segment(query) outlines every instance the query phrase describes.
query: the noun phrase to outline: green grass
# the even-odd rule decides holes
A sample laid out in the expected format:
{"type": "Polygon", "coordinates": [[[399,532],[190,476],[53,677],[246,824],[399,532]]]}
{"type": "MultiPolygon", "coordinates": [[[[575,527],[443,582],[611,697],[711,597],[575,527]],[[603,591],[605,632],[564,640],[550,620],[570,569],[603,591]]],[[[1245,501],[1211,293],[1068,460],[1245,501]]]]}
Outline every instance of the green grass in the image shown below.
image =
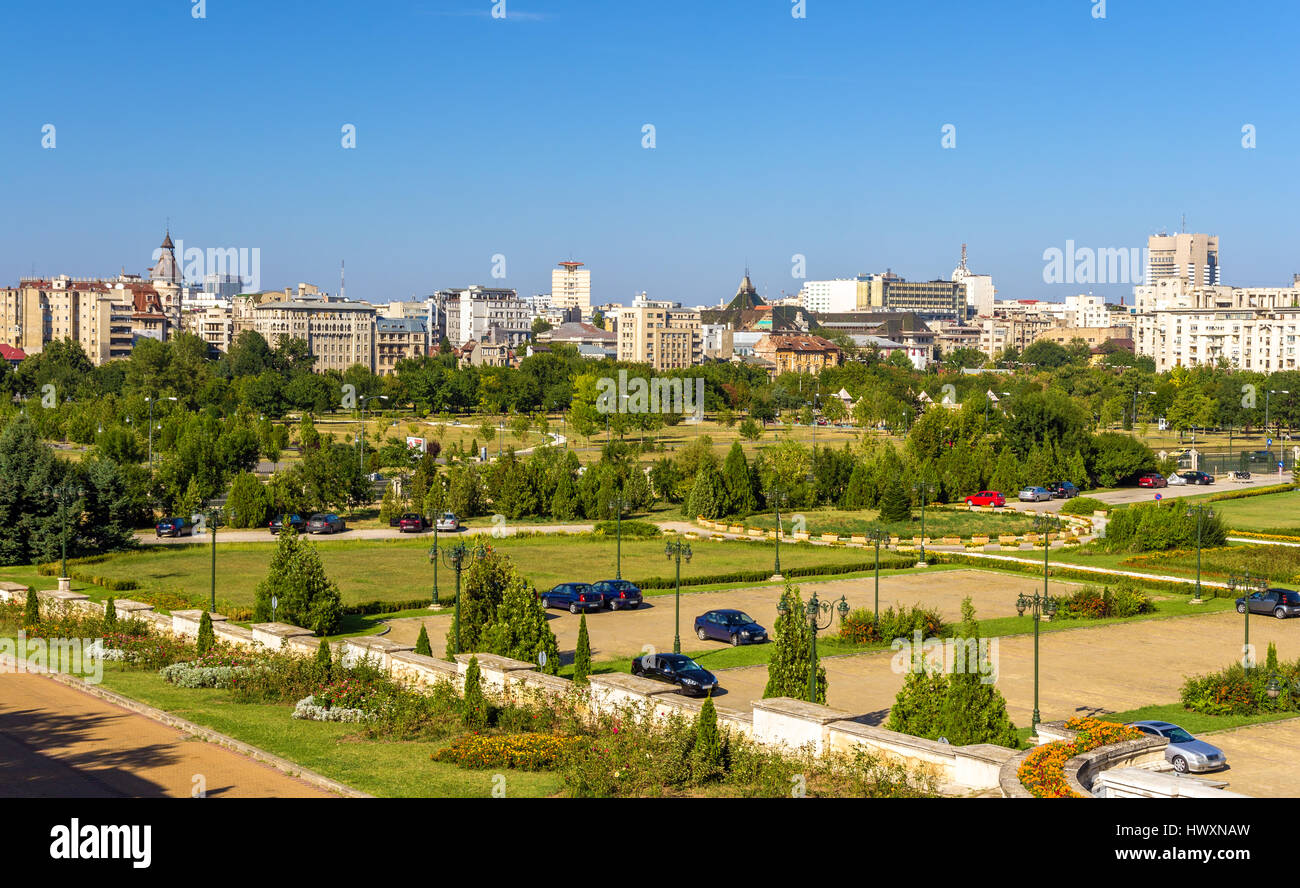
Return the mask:
{"type": "MultiPolygon", "coordinates": [[[[316,544],[327,574],[339,584],[345,605],[373,601],[408,601],[432,594],[434,570],[428,559],[429,539],[372,541],[328,541],[316,544]]],[[[540,590],[564,581],[601,579],[615,575],[615,541],[597,536],[548,535],[532,537],[510,537],[486,542],[510,556],[540,590]]],[[[86,568],[89,573],[109,579],[132,579],[149,592],[173,592],[206,599],[210,588],[211,551],[202,546],[146,546],[140,550],[116,555],[86,568]]],[[[276,544],[269,542],[222,544],[217,550],[218,601],[248,607],[254,602],[254,589],[265,575],[276,544]]],[[[717,575],[760,569],[773,562],[773,545],[767,542],[695,542],[693,560],[681,564],[683,577],[717,575]]],[[[624,539],[622,576],[635,580],[671,576],[675,566],[665,557],[663,541],[624,539]]],[[[782,568],[861,563],[873,557],[866,550],[834,551],[805,544],[784,544],[781,548],[782,568]]],[[[34,584],[39,588],[54,587],[54,578],[37,576],[33,567],[0,569],[0,579],[34,584]]],[[[454,586],[454,572],[439,568],[439,585],[444,594],[454,586]]],[[[74,587],[99,599],[109,593],[77,583],[74,587]]],[[[137,597],[137,592],[115,592],[117,598],[137,597]]]]}
{"type": "Polygon", "coordinates": [[[1119,713],[1102,713],[1097,716],[1110,721],[1130,722],[1144,720],[1161,720],[1179,725],[1193,735],[1199,735],[1247,726],[1296,718],[1296,713],[1266,713],[1254,715],[1206,715],[1185,709],[1182,703],[1172,703],[1151,705],[1119,713]]]}
{"type": "Polygon", "coordinates": [[[1263,533],[1269,532],[1287,534],[1300,533],[1300,490],[1258,496],[1216,501],[1211,506],[1222,516],[1228,527],[1234,530],[1263,533]]]}

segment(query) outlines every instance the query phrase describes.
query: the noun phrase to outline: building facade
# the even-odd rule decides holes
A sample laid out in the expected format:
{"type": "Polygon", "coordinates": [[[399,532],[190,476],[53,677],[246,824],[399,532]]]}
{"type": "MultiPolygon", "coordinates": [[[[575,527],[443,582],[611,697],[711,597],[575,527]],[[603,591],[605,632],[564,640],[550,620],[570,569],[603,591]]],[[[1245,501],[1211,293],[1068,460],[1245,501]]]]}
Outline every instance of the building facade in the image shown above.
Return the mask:
{"type": "Polygon", "coordinates": [[[1150,285],[1162,280],[1177,279],[1192,288],[1220,285],[1221,281],[1221,267],[1219,263],[1219,241],[1217,236],[1181,233],[1174,235],[1163,234],[1151,236],[1148,241],[1146,284],[1150,285]]]}
{"type": "Polygon", "coordinates": [[[621,308],[617,328],[617,354],[620,361],[649,364],[656,370],[685,368],[701,363],[703,358],[702,329],[700,312],[682,308],[674,303],[639,300],[639,304],[621,308]]]}
{"type": "Polygon", "coordinates": [[[557,267],[552,270],[552,288],[550,296],[550,307],[561,308],[578,308],[585,319],[591,316],[591,271],[583,267],[583,263],[574,261],[559,262],[557,267]]]}
{"type": "Polygon", "coordinates": [[[268,301],[251,308],[253,327],[273,349],[285,338],[305,339],[311,352],[316,358],[315,371],[337,370],[341,372],[356,364],[375,370],[375,335],[376,309],[369,304],[337,301],[268,301]]]}

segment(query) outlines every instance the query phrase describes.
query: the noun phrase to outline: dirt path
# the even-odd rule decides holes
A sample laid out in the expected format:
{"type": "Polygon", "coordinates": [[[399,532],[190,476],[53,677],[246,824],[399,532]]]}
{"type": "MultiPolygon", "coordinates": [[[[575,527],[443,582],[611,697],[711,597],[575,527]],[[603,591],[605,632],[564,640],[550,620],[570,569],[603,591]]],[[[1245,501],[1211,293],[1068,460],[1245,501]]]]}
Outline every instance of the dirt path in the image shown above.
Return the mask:
{"type": "Polygon", "coordinates": [[[0,674],[0,798],[63,797],[108,798],[137,797],[191,797],[197,778],[202,778],[208,797],[328,797],[328,793],[222,747],[197,740],[150,719],[36,674],[0,674]]]}
{"type": "MultiPolygon", "coordinates": [[[[958,621],[962,598],[971,595],[979,618],[1015,616],[1015,600],[1021,592],[1041,591],[1041,580],[1030,577],[1004,576],[976,570],[954,570],[881,577],[880,608],[921,603],[938,610],[946,621],[958,621]]],[[[660,651],[672,650],[675,620],[673,595],[648,596],[640,609],[629,611],[601,611],[586,615],[594,659],[618,659],[638,655],[649,645],[660,651]]],[[[694,617],[714,608],[739,608],[771,630],[783,586],[767,585],[737,590],[683,594],[681,601],[681,634],[683,651],[699,651],[725,647],[721,642],[696,640],[692,629],[694,617]]],[[[822,600],[837,602],[843,595],[851,608],[872,608],[875,602],[873,577],[798,584],[806,599],[814,589],[822,600]]],[[[398,643],[414,644],[422,621],[427,627],[432,649],[440,654],[445,648],[445,636],[451,624],[451,616],[393,620],[387,638],[398,643]]],[[[548,614],[562,652],[571,653],[576,648],[579,617],[553,609],[548,614]]],[[[1052,594],[1072,591],[1078,584],[1052,581],[1052,594]]]]}
{"type": "Polygon", "coordinates": [[[1223,749],[1229,765],[1229,769],[1206,776],[1228,781],[1230,791],[1258,797],[1300,797],[1300,772],[1295,765],[1300,756],[1300,718],[1204,735],[1203,739],[1223,749]]]}

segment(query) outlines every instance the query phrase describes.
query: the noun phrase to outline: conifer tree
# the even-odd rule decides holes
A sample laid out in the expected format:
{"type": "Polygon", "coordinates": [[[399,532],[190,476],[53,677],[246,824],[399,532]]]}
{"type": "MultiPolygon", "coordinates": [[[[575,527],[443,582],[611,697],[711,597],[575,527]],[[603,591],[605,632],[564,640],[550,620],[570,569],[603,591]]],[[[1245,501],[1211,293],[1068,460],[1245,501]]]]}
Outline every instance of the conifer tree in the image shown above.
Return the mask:
{"type": "Polygon", "coordinates": [[[428,656],[432,656],[431,647],[426,626],[422,623],[415,647],[414,653],[421,655],[428,656]]]}
{"type": "Polygon", "coordinates": [[[588,684],[588,679],[591,669],[591,652],[588,631],[584,613],[581,617],[575,655],[573,679],[575,685],[584,686],[588,684]]]}
{"type": "Polygon", "coordinates": [[[115,629],[117,624],[117,616],[115,600],[113,597],[109,597],[106,602],[105,607],[104,626],[106,631],[111,631],[115,629]]]}
{"type": "MultiPolygon", "coordinates": [[[[775,641],[768,666],[768,679],[763,698],[784,697],[806,700],[810,668],[811,636],[802,598],[797,587],[787,584],[782,599],[786,606],[786,613],[778,615],[774,627],[775,641]]],[[[824,704],[826,699],[826,670],[819,662],[816,667],[816,702],[824,704]]]]}
{"type": "Polygon", "coordinates": [[[482,690],[480,669],[477,657],[471,656],[466,672],[462,700],[462,715],[466,727],[478,730],[486,728],[489,722],[489,704],[482,690]]]}
{"type": "Polygon", "coordinates": [[[211,617],[209,611],[204,611],[201,617],[197,636],[196,645],[197,654],[201,658],[209,652],[215,644],[215,637],[211,617]]]}
{"type": "Polygon", "coordinates": [[[901,522],[910,522],[912,515],[912,510],[910,498],[901,478],[895,477],[886,485],[880,506],[880,516],[882,521],[894,523],[901,522]]]}
{"type": "Polygon", "coordinates": [[[691,753],[691,774],[693,782],[702,783],[720,779],[725,776],[726,767],[725,754],[725,740],[718,727],[716,711],[710,694],[705,700],[695,722],[695,735],[691,753]]]}
{"type": "Polygon", "coordinates": [[[25,603],[24,626],[29,632],[35,630],[39,625],[40,621],[39,602],[36,591],[29,587],[27,594],[25,603]]]}
{"type": "Polygon", "coordinates": [[[318,647],[314,662],[314,667],[319,680],[323,683],[329,681],[332,671],[332,658],[330,646],[326,639],[322,638],[318,647]]]}

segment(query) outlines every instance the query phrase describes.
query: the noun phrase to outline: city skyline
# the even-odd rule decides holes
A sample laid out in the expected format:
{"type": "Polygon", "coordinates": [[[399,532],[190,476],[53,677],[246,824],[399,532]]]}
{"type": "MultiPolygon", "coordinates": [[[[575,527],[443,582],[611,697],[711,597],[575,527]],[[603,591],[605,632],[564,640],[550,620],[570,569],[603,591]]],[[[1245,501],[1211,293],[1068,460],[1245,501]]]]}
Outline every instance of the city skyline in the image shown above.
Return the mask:
{"type": "MultiPolygon", "coordinates": [[[[1089,289],[1115,302],[1133,286],[1044,284],[1044,251],[1073,243],[1095,249],[1140,249],[1152,233],[1185,230],[1217,234],[1224,243],[1224,283],[1276,287],[1300,270],[1284,226],[1297,191],[1288,163],[1298,126],[1283,113],[1292,60],[1286,38],[1300,11],[1266,2],[1214,23],[1219,43],[1250,34],[1252,56],[1197,57],[1195,99],[1164,100],[1184,73],[1158,47],[1195,45],[1214,9],[1208,4],[1110,4],[1106,19],[1094,19],[1090,3],[1006,3],[997,15],[939,1],[929,14],[818,0],[799,21],[780,2],[761,10],[733,1],[683,13],[639,4],[518,0],[503,21],[492,18],[487,0],[450,0],[360,17],[341,3],[315,4],[310,14],[230,0],[193,19],[184,4],[169,12],[75,2],[69,14],[31,8],[3,13],[12,33],[58,31],[73,54],[113,40],[170,47],[167,53],[123,54],[111,82],[88,82],[77,68],[51,68],[12,91],[0,151],[9,203],[26,208],[0,222],[0,282],[27,276],[143,274],[164,229],[200,248],[260,249],[265,290],[307,281],[334,293],[345,260],[351,297],[384,302],[477,283],[545,294],[555,263],[572,256],[592,270],[592,301],[628,303],[637,292],[694,306],[728,298],[746,267],[764,299],[797,294],[796,255],[805,258],[807,280],[892,271],[910,280],[948,279],[966,242],[972,271],[992,276],[1002,299],[1061,299],[1089,289]],[[443,50],[444,74],[426,64],[430,46],[443,50]],[[288,35],[306,41],[303,52],[283,52],[288,35]],[[1258,147],[1243,147],[1249,125],[1258,147]],[[356,148],[341,147],[353,126],[356,148]],[[949,125],[956,147],[942,147],[949,125]]],[[[16,70],[37,65],[46,49],[24,40],[12,49],[16,70]]]]}

